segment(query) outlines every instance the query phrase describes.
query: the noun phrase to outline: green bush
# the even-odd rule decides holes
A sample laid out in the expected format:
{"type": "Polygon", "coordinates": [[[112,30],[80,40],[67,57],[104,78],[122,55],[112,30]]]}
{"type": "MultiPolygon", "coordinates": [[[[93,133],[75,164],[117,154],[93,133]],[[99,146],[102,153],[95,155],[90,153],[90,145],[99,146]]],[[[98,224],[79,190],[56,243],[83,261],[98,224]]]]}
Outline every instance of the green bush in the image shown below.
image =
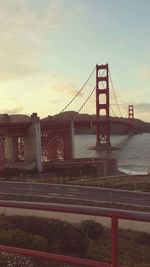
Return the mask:
{"type": "Polygon", "coordinates": [[[44,251],[48,249],[48,244],[45,238],[41,237],[37,235],[33,235],[33,234],[22,231],[17,229],[15,230],[9,229],[11,230],[0,230],[0,244],[6,245],[9,246],[19,247],[32,249],[39,250],[44,250],[44,251]]]}
{"type": "Polygon", "coordinates": [[[0,229],[7,230],[12,228],[14,226],[12,226],[8,216],[4,215],[5,214],[0,214],[0,229]]]}
{"type": "Polygon", "coordinates": [[[149,246],[143,245],[141,245],[132,240],[128,239],[129,240],[121,239],[119,243],[119,249],[120,265],[123,266],[132,266],[141,267],[150,266],[150,265],[147,265],[150,263],[150,259],[149,246]]]}
{"type": "Polygon", "coordinates": [[[138,242],[136,243],[146,245],[150,246],[150,234],[145,232],[140,232],[139,234],[138,232],[135,238],[135,242],[138,242]]]}
{"type": "Polygon", "coordinates": [[[99,223],[96,222],[92,220],[85,220],[83,221],[82,221],[80,225],[81,225],[82,229],[87,233],[88,237],[92,240],[99,240],[97,239],[101,238],[105,236],[105,230],[103,226],[99,223]]]}
{"type": "Polygon", "coordinates": [[[89,239],[87,235],[80,226],[70,224],[70,227],[66,226],[64,230],[64,234],[61,237],[61,242],[62,242],[64,246],[63,251],[63,253],[68,254],[74,255],[83,256],[85,255],[88,249],[89,245],[89,239]]]}
{"type": "MultiPolygon", "coordinates": [[[[7,225],[8,229],[13,229],[13,230],[17,229],[36,235],[40,236],[46,239],[48,243],[48,245],[49,251],[69,254],[81,256],[85,254],[88,248],[89,242],[88,236],[87,235],[83,229],[79,226],[63,221],[56,219],[43,218],[39,217],[27,216],[9,216],[11,217],[7,217],[7,219],[3,218],[3,222],[7,220],[7,225]]],[[[5,225],[3,229],[6,229],[5,225]]]]}

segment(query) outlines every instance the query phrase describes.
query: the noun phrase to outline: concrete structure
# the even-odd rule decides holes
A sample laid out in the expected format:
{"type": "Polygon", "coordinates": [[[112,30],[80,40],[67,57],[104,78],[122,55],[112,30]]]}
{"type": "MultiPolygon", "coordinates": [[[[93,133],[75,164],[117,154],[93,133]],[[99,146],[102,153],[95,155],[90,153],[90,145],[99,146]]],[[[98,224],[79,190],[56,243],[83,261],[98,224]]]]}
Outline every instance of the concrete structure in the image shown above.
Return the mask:
{"type": "Polygon", "coordinates": [[[1,136],[1,140],[3,137],[3,143],[1,142],[1,151],[3,151],[3,155],[0,157],[3,159],[3,163],[1,159],[1,168],[9,168],[30,169],[35,169],[39,172],[43,171],[42,170],[41,147],[41,136],[40,119],[38,118],[36,113],[31,114],[31,118],[26,116],[24,120],[24,115],[9,116],[5,113],[1,119],[1,123],[0,128],[3,129],[3,136],[1,136]]]}
{"type": "Polygon", "coordinates": [[[31,117],[24,115],[10,115],[6,114],[0,115],[0,170],[8,168],[14,168],[26,170],[36,170],[41,173],[43,169],[43,162],[46,161],[72,159],[74,154],[74,132],[73,123],[71,122],[54,121],[51,117],[47,121],[40,120],[36,113],[32,113],[31,117]]]}
{"type": "Polygon", "coordinates": [[[44,166],[44,170],[50,170],[67,173],[70,175],[76,174],[81,176],[82,175],[104,176],[116,172],[117,168],[117,164],[116,160],[112,159],[74,159],[74,125],[73,121],[67,120],[57,120],[50,116],[44,120],[40,120],[36,113],[32,113],[31,117],[24,115],[10,115],[6,114],[0,115],[0,171],[6,169],[15,168],[23,170],[35,170],[38,172],[42,172],[44,166]]]}
{"type": "Polygon", "coordinates": [[[41,132],[40,123],[40,119],[38,118],[36,113],[33,113],[31,116],[31,124],[29,128],[28,129],[28,134],[25,139],[24,142],[24,162],[28,164],[28,162],[33,162],[34,164],[35,169],[39,171],[37,172],[42,172],[42,160],[41,141],[41,132]]]}
{"type": "Polygon", "coordinates": [[[43,171],[42,170],[42,161],[41,154],[42,156],[41,147],[41,133],[40,120],[35,112],[30,117],[23,115],[15,115],[9,116],[6,114],[1,115],[0,118],[0,169],[10,168],[27,169],[35,169],[39,172],[43,171]]]}
{"type": "Polygon", "coordinates": [[[80,178],[99,177],[106,176],[114,174],[114,176],[117,172],[118,168],[117,160],[112,158],[76,158],[72,160],[59,161],[51,162],[50,161],[47,165],[46,162],[43,167],[45,171],[48,171],[57,175],[57,177],[82,177],[80,178]]]}

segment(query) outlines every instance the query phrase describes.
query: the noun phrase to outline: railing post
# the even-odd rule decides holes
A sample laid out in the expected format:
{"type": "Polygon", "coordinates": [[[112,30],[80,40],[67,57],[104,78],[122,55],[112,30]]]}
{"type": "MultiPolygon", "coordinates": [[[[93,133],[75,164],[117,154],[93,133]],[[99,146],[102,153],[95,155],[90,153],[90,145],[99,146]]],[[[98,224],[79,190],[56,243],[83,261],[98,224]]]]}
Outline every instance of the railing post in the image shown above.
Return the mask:
{"type": "Polygon", "coordinates": [[[112,216],[111,220],[112,226],[112,267],[118,267],[118,218],[116,216],[112,216]]]}

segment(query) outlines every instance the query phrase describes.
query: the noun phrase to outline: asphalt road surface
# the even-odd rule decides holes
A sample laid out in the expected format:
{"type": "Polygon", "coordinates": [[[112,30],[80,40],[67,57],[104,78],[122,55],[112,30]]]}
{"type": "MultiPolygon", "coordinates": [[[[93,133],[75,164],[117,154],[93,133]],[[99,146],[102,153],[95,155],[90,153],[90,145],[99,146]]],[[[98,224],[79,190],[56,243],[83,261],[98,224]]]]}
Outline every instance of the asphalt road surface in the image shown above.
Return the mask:
{"type": "Polygon", "coordinates": [[[130,191],[110,189],[106,189],[89,187],[78,186],[66,185],[51,184],[29,183],[6,182],[0,182],[0,194],[3,193],[7,194],[8,193],[12,194],[40,196],[61,197],[69,199],[85,200],[110,202],[126,204],[150,207],[150,194],[148,193],[141,192],[137,191],[130,191]]]}

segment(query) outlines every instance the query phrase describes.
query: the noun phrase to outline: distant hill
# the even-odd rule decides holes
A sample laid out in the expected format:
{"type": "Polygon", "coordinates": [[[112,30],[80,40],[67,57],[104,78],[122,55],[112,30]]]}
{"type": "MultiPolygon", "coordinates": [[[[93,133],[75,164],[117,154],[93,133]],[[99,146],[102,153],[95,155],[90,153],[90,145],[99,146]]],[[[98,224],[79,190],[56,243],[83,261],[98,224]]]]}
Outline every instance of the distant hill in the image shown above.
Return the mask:
{"type": "Polygon", "coordinates": [[[81,114],[80,113],[73,111],[68,111],[58,114],[54,115],[53,118],[56,119],[71,120],[77,121],[78,120],[85,120],[83,121],[87,120],[90,121],[88,120],[93,120],[97,117],[95,115],[83,114],[85,113],[81,114]]]}
{"type": "MultiPolygon", "coordinates": [[[[57,120],[76,121],[95,121],[96,119],[96,115],[82,114],[79,113],[74,111],[67,111],[53,116],[49,116],[43,119],[42,120],[42,121],[53,120],[57,120]]],[[[114,117],[110,117],[110,125],[111,133],[114,134],[124,134],[128,132],[128,127],[126,123],[128,122],[128,118],[114,117]]],[[[134,123],[135,127],[137,133],[148,132],[150,132],[150,123],[146,122],[143,121],[138,119],[134,119],[134,123]]],[[[95,129],[94,126],[91,130],[91,128],[81,129],[76,129],[76,133],[95,133],[95,129]]],[[[105,116],[103,116],[103,119],[105,119],[105,116]]]]}

